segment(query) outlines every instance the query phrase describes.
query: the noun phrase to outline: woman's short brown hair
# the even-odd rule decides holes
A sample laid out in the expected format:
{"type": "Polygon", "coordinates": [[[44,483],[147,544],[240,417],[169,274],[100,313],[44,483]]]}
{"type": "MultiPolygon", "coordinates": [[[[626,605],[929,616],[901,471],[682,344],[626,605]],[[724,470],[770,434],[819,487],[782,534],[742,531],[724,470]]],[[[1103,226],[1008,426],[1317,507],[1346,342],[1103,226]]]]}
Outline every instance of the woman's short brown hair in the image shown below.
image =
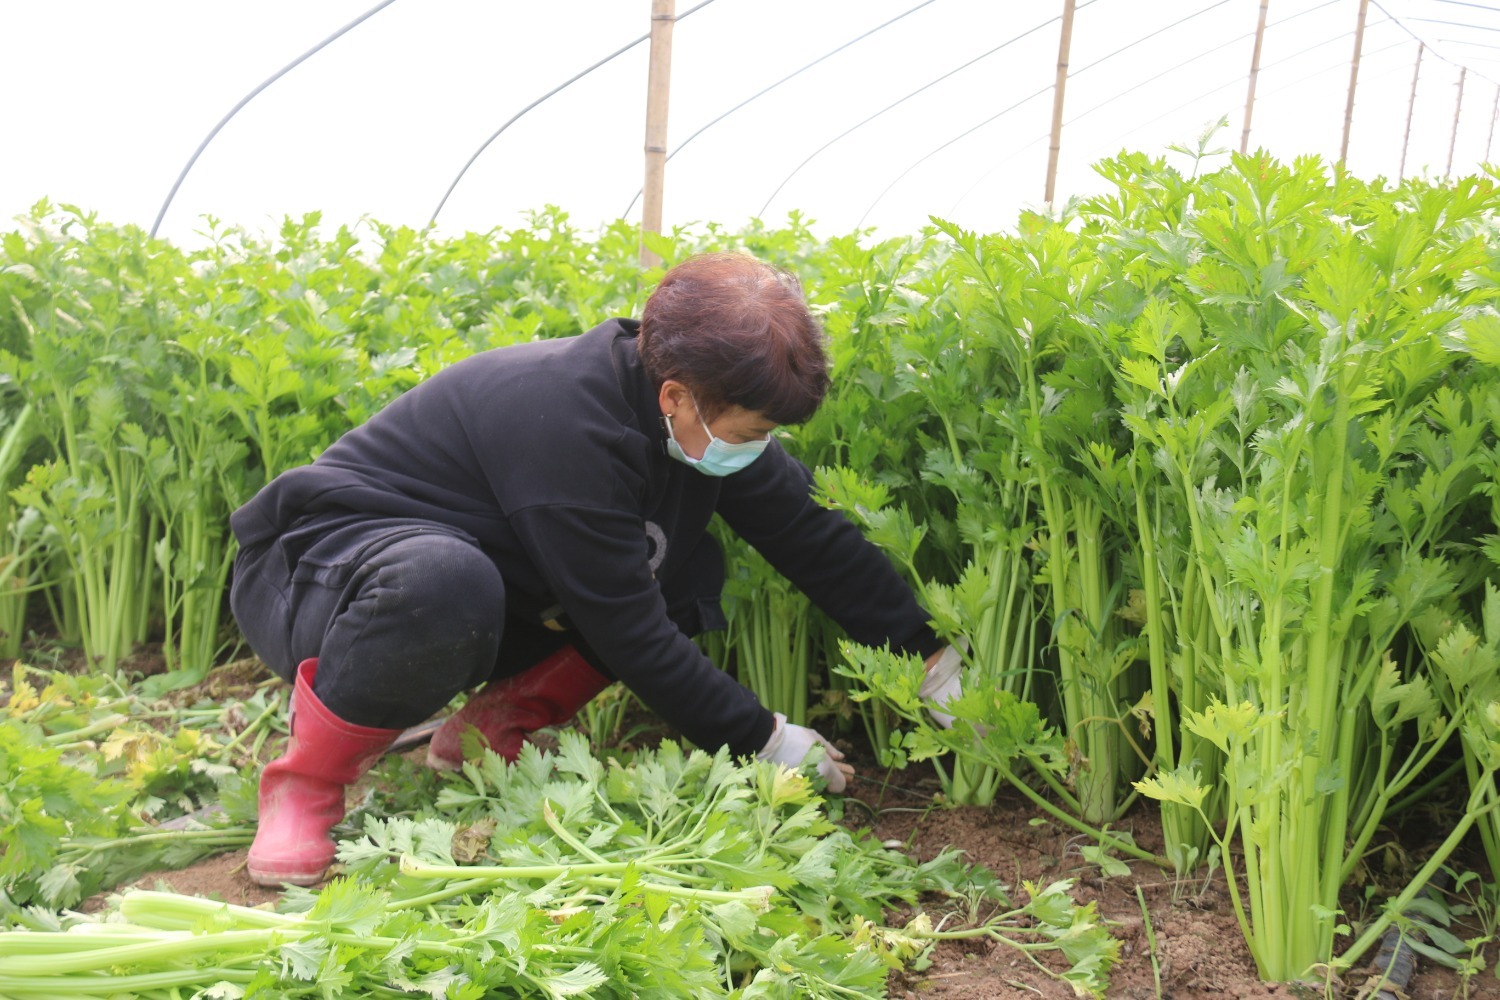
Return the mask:
{"type": "Polygon", "coordinates": [[[760,414],[775,424],[800,424],[812,416],[830,385],[824,332],[809,310],[796,276],[743,253],[713,253],[693,257],[670,269],[645,303],[638,343],[645,368],[655,387],[672,378],[688,386],[708,420],[734,405],[760,414]]]}

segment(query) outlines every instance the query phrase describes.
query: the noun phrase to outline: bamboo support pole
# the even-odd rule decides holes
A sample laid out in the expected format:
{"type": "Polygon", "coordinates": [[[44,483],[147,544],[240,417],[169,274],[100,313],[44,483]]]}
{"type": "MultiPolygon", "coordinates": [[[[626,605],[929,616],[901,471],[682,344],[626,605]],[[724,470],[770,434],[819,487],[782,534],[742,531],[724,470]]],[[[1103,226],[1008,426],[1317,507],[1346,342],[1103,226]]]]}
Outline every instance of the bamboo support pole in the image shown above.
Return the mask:
{"type": "Polygon", "coordinates": [[[1411,85],[1406,123],[1398,175],[1398,180],[1403,179],[1408,150],[1422,60],[1425,49],[1425,43],[1420,41],[1411,85]]]}
{"type": "Polygon", "coordinates": [[[1056,76],[1050,141],[1044,200],[1049,203],[1054,199],[1059,156],[1066,82],[1068,73],[1069,56],[1076,0],[1064,0],[1056,76]]]}
{"type": "Polygon", "coordinates": [[[1360,59],[1362,50],[1363,36],[1366,23],[1369,0],[1361,0],[1358,13],[1351,67],[1339,163],[1344,164],[1347,158],[1355,100],[1360,59]]]}
{"type": "Polygon", "coordinates": [[[1249,74],[1246,104],[1239,152],[1243,155],[1247,153],[1253,113],[1259,68],[1267,19],[1268,0],[1261,0],[1249,74]]]}
{"type": "Polygon", "coordinates": [[[1445,171],[1445,179],[1451,177],[1462,105],[1467,69],[1461,66],[1458,84],[1455,110],[1445,171]]]}
{"type": "MultiPolygon", "coordinates": [[[[664,175],[666,155],[672,35],[675,18],[675,0],[652,0],[647,100],[642,227],[643,232],[660,233],[662,228],[664,175]]],[[[642,267],[654,267],[661,263],[660,257],[648,250],[643,242],[640,255],[642,267]]]]}
{"type": "Polygon", "coordinates": [[[1496,92],[1496,96],[1490,122],[1486,146],[1485,162],[1488,163],[1491,159],[1491,152],[1496,120],[1500,115],[1500,85],[1497,85],[1496,92]]]}

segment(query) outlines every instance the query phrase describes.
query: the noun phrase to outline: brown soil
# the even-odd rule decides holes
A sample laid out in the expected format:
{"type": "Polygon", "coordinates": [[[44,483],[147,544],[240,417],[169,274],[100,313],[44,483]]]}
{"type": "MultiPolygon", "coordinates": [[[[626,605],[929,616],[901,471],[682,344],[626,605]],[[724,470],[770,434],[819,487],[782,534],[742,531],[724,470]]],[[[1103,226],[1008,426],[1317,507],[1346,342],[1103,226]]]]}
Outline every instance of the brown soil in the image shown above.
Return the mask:
{"type": "MultiPolygon", "coordinates": [[[[1073,878],[1075,899],[1094,902],[1122,946],[1120,958],[1110,973],[1109,998],[1304,998],[1325,996],[1323,985],[1269,984],[1260,980],[1232,910],[1221,870],[1208,879],[1181,880],[1146,863],[1132,863],[1130,876],[1105,877],[1079,853],[1080,837],[1056,822],[1031,823],[1045,814],[1017,793],[1002,794],[991,807],[929,808],[939,790],[935,778],[914,767],[879,780],[872,776],[856,782],[850,792],[876,811],[848,808],[850,824],[867,825],[881,839],[902,841],[914,856],[926,860],[947,846],[962,847],[969,862],[987,866],[1018,893],[1023,879],[1044,883],[1073,878]],[[1143,892],[1157,947],[1154,957],[1135,887],[1143,892]]],[[[1011,948],[973,941],[942,943],[934,952],[928,970],[891,977],[890,996],[896,1000],[943,996],[982,1000],[1023,997],[1070,998],[1072,987],[1048,976],[1011,948]]],[[[1454,973],[1423,960],[1401,997],[1407,1000],[1448,1000],[1465,996],[1454,973]]],[[[1153,808],[1139,807],[1116,828],[1129,831],[1140,846],[1159,853],[1162,843],[1153,808]]],[[[1493,977],[1497,948],[1485,951],[1489,967],[1469,984],[1467,996],[1476,1000],[1500,999],[1500,982],[1493,977]]],[[[1334,994],[1355,997],[1365,975],[1353,972],[1334,994]]]]}
{"type": "MultiPolygon", "coordinates": [[[[1019,897],[1023,880],[1046,884],[1062,879],[1075,879],[1073,896],[1081,902],[1094,901],[1122,945],[1120,960],[1110,972],[1110,997],[1291,997],[1286,987],[1260,983],[1219,883],[1182,885],[1147,864],[1134,864],[1131,876],[1104,877],[1078,853],[1078,837],[1056,823],[1030,824],[1041,812],[1018,795],[1004,796],[991,808],[967,807],[916,811],[902,807],[901,798],[921,805],[920,790],[930,802],[937,789],[935,781],[914,781],[910,771],[891,776],[903,789],[895,793],[872,782],[860,784],[857,794],[881,806],[870,829],[883,839],[903,841],[922,860],[950,845],[964,849],[968,861],[989,867],[1019,897]],[[1145,925],[1134,887],[1142,886],[1157,942],[1161,984],[1158,992],[1145,925]]],[[[931,968],[919,974],[892,977],[892,997],[948,996],[974,998],[1074,996],[1070,986],[1046,975],[1013,949],[979,942],[951,942],[935,948],[931,968]]],[[[1159,843],[1159,834],[1138,821],[1124,823],[1140,845],[1153,850],[1159,843]]]]}
{"type": "MultiPolygon", "coordinates": [[[[129,888],[152,889],[204,897],[242,906],[256,906],[275,902],[281,898],[279,891],[258,886],[250,880],[245,870],[246,848],[232,852],[203,859],[181,870],[160,872],[144,876],[129,885],[116,888],[116,892],[129,888]]],[[[97,897],[82,909],[97,909],[103,900],[97,897]]]]}

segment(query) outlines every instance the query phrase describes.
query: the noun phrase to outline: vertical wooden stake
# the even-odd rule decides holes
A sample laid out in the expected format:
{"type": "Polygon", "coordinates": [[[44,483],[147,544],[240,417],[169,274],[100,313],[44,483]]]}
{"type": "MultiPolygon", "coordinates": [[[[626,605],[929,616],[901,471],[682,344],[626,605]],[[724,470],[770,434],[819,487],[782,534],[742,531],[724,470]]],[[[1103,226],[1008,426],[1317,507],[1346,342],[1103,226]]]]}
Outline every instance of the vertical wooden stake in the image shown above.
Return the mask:
{"type": "Polygon", "coordinates": [[[1261,0],[1250,69],[1246,105],[1240,147],[1241,155],[1248,153],[1248,147],[1259,67],[1262,51],[1263,38],[1267,19],[1268,0],[1261,0]]]}
{"type": "Polygon", "coordinates": [[[1064,4],[1056,76],[1051,134],[1044,200],[1050,204],[1054,199],[1059,156],[1065,91],[1071,38],[1075,8],[1075,0],[1064,0],[1064,4]]]}
{"type": "Polygon", "coordinates": [[[1349,84],[1339,163],[1344,164],[1347,158],[1355,99],[1359,65],[1369,0],[1360,0],[1349,84]]]}
{"type": "MultiPolygon", "coordinates": [[[[645,145],[645,170],[642,223],[643,232],[660,233],[662,226],[663,189],[666,154],[672,35],[675,18],[675,0],[652,0],[645,145]]],[[[642,267],[660,266],[661,258],[647,249],[643,240],[640,256],[642,267]]]]}
{"type": "Polygon", "coordinates": [[[1416,60],[1409,99],[1408,110],[1398,175],[1398,181],[1404,178],[1404,171],[1407,155],[1422,60],[1425,49],[1425,43],[1420,41],[1416,60]]]}
{"type": "Polygon", "coordinates": [[[1454,118],[1445,172],[1445,179],[1451,177],[1452,170],[1463,97],[1466,75],[1466,67],[1461,67],[1458,85],[1454,118]]]}
{"type": "Polygon", "coordinates": [[[1496,95],[1490,123],[1486,147],[1485,162],[1490,162],[1491,158],[1491,152],[1496,120],[1500,115],[1500,85],[1497,85],[1496,95]]]}

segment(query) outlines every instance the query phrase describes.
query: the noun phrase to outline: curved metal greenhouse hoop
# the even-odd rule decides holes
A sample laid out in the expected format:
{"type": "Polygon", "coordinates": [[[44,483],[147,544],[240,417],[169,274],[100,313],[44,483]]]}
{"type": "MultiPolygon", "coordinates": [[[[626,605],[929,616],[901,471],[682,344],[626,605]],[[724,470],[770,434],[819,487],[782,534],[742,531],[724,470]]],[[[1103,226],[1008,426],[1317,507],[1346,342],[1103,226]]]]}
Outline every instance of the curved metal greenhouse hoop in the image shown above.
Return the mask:
{"type": "MultiPolygon", "coordinates": [[[[650,38],[649,32],[630,42],[576,74],[521,109],[485,140],[464,165],[447,189],[429,219],[428,227],[435,224],[438,216],[449,198],[469,169],[492,143],[513,124],[532,110],[564,89],[650,38]]],[[[679,22],[715,1],[714,0],[703,0],[674,19],[679,22]]]]}
{"type": "Polygon", "coordinates": [[[256,87],[236,104],[213,128],[201,142],[175,180],[152,225],[149,235],[154,238],[173,199],[188,174],[208,145],[236,114],[253,99],[283,76],[331,43],[391,4],[396,0],[384,0],[336,31],[283,67],[256,87]]]}
{"type": "MultiPolygon", "coordinates": [[[[841,51],[869,37],[937,0],[924,0],[914,7],[846,42],[770,85],[719,115],[694,132],[666,156],[668,162],[704,131],[776,88],[841,51]]],[[[627,217],[643,193],[643,188],[637,191],[621,218],[627,217]]]]}

